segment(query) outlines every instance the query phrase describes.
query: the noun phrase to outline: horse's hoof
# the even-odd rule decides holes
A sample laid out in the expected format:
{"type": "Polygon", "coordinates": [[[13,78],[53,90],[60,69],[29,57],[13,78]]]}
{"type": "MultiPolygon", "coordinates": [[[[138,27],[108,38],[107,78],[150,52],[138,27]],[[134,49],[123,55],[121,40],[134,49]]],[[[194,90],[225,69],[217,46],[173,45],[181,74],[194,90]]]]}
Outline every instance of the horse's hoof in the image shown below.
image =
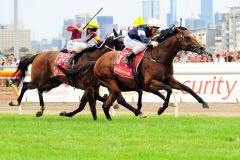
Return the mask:
{"type": "Polygon", "coordinates": [[[163,113],[164,109],[163,108],[159,108],[158,113],[158,115],[161,115],[163,113]]]}
{"type": "Polygon", "coordinates": [[[64,111],[59,114],[61,116],[67,117],[71,117],[74,116],[70,113],[66,113],[68,112],[64,111]]]}
{"type": "Polygon", "coordinates": [[[19,105],[18,101],[11,101],[10,103],[9,101],[9,106],[19,106],[19,105]]]}
{"type": "Polygon", "coordinates": [[[42,111],[38,111],[36,114],[36,117],[40,117],[44,114],[43,113],[42,111]]]}
{"type": "Polygon", "coordinates": [[[208,104],[209,103],[204,102],[202,107],[205,109],[209,109],[210,108],[208,104]]]}
{"type": "Polygon", "coordinates": [[[114,109],[118,109],[119,107],[118,103],[117,105],[116,103],[113,107],[114,109]]]}
{"type": "Polygon", "coordinates": [[[145,114],[141,112],[140,116],[139,114],[140,118],[147,118],[147,114],[146,116],[145,114]]]}
{"type": "Polygon", "coordinates": [[[64,111],[58,114],[61,116],[66,116],[66,113],[68,112],[64,111]]]}

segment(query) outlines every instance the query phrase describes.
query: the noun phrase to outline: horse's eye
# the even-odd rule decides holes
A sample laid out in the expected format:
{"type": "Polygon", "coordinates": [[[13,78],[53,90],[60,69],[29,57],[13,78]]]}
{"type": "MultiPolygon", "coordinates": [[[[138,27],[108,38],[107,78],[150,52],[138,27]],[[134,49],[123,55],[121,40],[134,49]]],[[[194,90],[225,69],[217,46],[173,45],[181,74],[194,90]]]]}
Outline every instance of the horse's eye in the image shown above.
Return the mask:
{"type": "Polygon", "coordinates": [[[186,37],[187,41],[188,40],[192,39],[190,37],[186,37]]]}

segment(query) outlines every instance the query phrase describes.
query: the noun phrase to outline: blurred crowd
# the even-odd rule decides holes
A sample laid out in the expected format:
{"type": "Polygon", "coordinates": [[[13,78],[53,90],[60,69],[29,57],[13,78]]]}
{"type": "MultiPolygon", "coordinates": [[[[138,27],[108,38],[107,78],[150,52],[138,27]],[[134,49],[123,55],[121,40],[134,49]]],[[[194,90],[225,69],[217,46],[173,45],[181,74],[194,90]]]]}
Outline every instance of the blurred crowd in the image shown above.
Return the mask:
{"type": "Polygon", "coordinates": [[[0,66],[11,66],[16,67],[18,64],[19,60],[15,57],[12,55],[5,55],[1,54],[0,57],[0,66]]]}
{"type": "Polygon", "coordinates": [[[174,59],[174,63],[197,63],[212,62],[216,63],[223,62],[240,62],[240,51],[218,50],[217,49],[214,53],[210,54],[205,54],[199,55],[196,53],[194,53],[186,51],[180,51],[176,56],[174,59]]]}

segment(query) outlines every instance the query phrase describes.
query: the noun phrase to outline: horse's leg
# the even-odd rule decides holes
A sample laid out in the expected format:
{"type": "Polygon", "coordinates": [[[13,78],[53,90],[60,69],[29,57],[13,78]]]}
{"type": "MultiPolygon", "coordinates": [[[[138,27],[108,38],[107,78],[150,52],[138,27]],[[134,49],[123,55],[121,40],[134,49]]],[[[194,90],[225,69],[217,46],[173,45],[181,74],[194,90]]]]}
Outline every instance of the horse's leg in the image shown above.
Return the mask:
{"type": "MultiPolygon", "coordinates": [[[[98,87],[97,91],[95,87],[95,92],[94,90],[96,100],[98,100],[102,102],[105,102],[107,100],[108,96],[108,94],[104,94],[104,96],[100,96],[99,93],[99,89],[98,87]]],[[[114,104],[112,105],[114,109],[118,109],[119,107],[119,105],[118,104],[114,104]]]]}
{"type": "Polygon", "coordinates": [[[142,97],[143,91],[141,89],[137,89],[139,90],[136,90],[138,94],[138,100],[137,107],[138,105],[138,110],[141,111],[142,105],[142,97]]]}
{"type": "Polygon", "coordinates": [[[64,111],[65,112],[62,112],[58,115],[62,116],[71,117],[78,113],[82,111],[86,105],[87,101],[88,103],[88,98],[86,93],[85,91],[82,97],[78,108],[75,110],[71,112],[68,112],[68,113],[64,111]]]}
{"type": "Polygon", "coordinates": [[[86,90],[88,97],[88,101],[92,115],[94,120],[97,120],[97,116],[96,105],[96,100],[94,94],[94,89],[92,87],[88,87],[87,92],[86,90]]]}
{"type": "Polygon", "coordinates": [[[169,84],[172,88],[185,91],[189,93],[200,103],[202,103],[202,107],[205,108],[209,108],[209,105],[199,96],[195,93],[192,89],[176,80],[176,79],[172,77],[169,82],[169,84]]]}
{"type": "Polygon", "coordinates": [[[98,100],[102,102],[106,101],[108,96],[106,93],[104,96],[100,96],[99,91],[99,87],[95,87],[97,88],[94,88],[94,95],[97,101],[98,100]]]}
{"type": "MultiPolygon", "coordinates": [[[[142,105],[142,94],[143,94],[142,90],[136,90],[138,93],[138,100],[137,107],[138,105],[138,110],[141,111],[142,105]]],[[[165,101],[166,99],[164,95],[163,95],[158,91],[154,91],[156,90],[150,92],[156,95],[161,98],[161,99],[165,101]]]]}
{"type": "Polygon", "coordinates": [[[110,91],[110,93],[107,99],[103,104],[102,107],[105,115],[108,120],[111,120],[111,117],[109,112],[110,108],[110,107],[116,99],[116,98],[110,91]]]}
{"type": "Polygon", "coordinates": [[[166,99],[166,97],[157,90],[158,91],[152,91],[150,92],[156,95],[162,99],[164,102],[166,99]]]}
{"type": "Polygon", "coordinates": [[[44,105],[43,96],[43,91],[39,89],[38,88],[38,93],[39,97],[40,105],[41,106],[40,111],[37,112],[36,115],[38,117],[42,116],[45,109],[44,105]]]}
{"type": "Polygon", "coordinates": [[[13,101],[9,102],[9,105],[12,106],[19,106],[20,105],[24,94],[29,88],[28,86],[29,82],[24,82],[22,88],[21,87],[21,92],[17,100],[18,101],[13,101]]]}
{"type": "Polygon", "coordinates": [[[111,80],[106,81],[108,82],[104,81],[109,85],[106,85],[110,88],[111,92],[111,93],[108,98],[107,103],[106,102],[104,106],[103,104],[104,113],[106,109],[106,112],[109,112],[110,107],[115,100],[116,98],[117,100],[117,102],[122,105],[126,108],[133,112],[136,116],[141,115],[143,114],[137,109],[136,109],[126,102],[124,98],[121,93],[121,91],[118,86],[117,82],[113,79],[109,79],[111,80]],[[110,96],[111,94],[111,98],[110,96]]]}
{"type": "Polygon", "coordinates": [[[49,79],[47,83],[43,84],[39,87],[38,86],[38,91],[40,106],[41,106],[40,111],[37,112],[36,115],[38,117],[42,116],[45,109],[45,107],[43,97],[43,93],[44,91],[48,91],[59,86],[61,84],[63,84],[61,82],[56,79],[52,78],[53,79],[49,79]]]}
{"type": "Polygon", "coordinates": [[[158,81],[154,80],[152,80],[149,86],[150,89],[153,90],[157,91],[163,89],[167,91],[167,94],[166,99],[163,104],[163,107],[160,107],[158,111],[158,115],[162,114],[164,111],[168,106],[170,98],[172,92],[172,88],[168,85],[166,85],[158,81]]]}

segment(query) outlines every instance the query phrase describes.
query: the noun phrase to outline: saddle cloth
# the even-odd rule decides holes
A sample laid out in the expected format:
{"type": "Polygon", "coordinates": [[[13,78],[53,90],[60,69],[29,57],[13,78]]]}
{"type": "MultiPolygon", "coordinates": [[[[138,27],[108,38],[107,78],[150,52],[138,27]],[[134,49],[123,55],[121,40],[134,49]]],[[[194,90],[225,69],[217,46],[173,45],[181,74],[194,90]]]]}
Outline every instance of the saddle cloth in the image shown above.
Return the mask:
{"type": "MultiPolygon", "coordinates": [[[[114,73],[118,74],[119,75],[127,78],[134,79],[133,74],[132,67],[132,63],[131,63],[129,68],[123,61],[126,57],[126,55],[130,53],[132,50],[128,48],[122,51],[118,52],[117,57],[114,63],[114,73]]],[[[135,56],[135,63],[136,69],[137,69],[141,61],[146,50],[145,48],[145,50],[139,53],[135,56]]]]}
{"type": "MultiPolygon", "coordinates": [[[[71,53],[63,53],[59,52],[61,53],[57,54],[57,56],[55,60],[55,64],[59,64],[61,66],[65,69],[67,69],[67,67],[68,67],[65,63],[71,55],[71,53]]],[[[54,76],[63,75],[65,74],[59,69],[57,68],[59,67],[54,66],[54,76]]]]}

